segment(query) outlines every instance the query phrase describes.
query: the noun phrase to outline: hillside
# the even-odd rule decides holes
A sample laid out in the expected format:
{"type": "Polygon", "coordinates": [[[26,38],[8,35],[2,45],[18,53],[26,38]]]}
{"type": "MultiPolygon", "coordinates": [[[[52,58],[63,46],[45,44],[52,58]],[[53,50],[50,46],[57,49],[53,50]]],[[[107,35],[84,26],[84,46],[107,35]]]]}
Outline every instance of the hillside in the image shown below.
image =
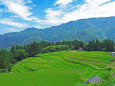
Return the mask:
{"type": "MultiPolygon", "coordinates": [[[[14,65],[11,71],[12,71],[12,73],[0,74],[0,81],[1,81],[0,85],[3,86],[23,86],[21,85],[28,86],[66,86],[85,86],[83,85],[79,85],[91,77],[96,75],[100,76],[103,81],[106,81],[106,85],[98,85],[101,86],[108,86],[107,79],[111,77],[110,76],[115,70],[113,66],[114,66],[114,62],[109,62],[109,59],[114,59],[113,57],[109,55],[109,52],[103,52],[95,51],[91,52],[83,51],[59,51],[61,52],[48,53],[42,54],[38,54],[34,56],[36,57],[31,57],[23,60],[14,65]],[[110,71],[109,69],[110,67],[110,71]],[[10,84],[7,84],[8,83],[10,84]]],[[[94,85],[89,85],[92,86],[94,85]]]]}
{"type": "Polygon", "coordinates": [[[26,30],[19,32],[12,33],[8,33],[3,35],[0,35],[0,48],[7,48],[12,46],[13,45],[21,45],[31,43],[33,41],[53,41],[51,42],[66,40],[72,40],[76,39],[87,42],[88,41],[92,39],[101,39],[99,40],[107,39],[107,38],[115,40],[114,35],[115,37],[115,17],[108,17],[104,18],[97,18],[83,19],[63,24],[62,25],[49,28],[43,29],[31,28],[27,28],[26,30]]]}

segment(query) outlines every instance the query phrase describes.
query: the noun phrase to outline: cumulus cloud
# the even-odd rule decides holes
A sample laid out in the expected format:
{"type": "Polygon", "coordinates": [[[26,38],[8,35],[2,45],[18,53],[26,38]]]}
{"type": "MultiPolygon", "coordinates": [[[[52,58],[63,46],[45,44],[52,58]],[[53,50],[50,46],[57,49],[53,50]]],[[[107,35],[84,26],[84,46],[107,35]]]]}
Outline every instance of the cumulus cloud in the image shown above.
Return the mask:
{"type": "Polygon", "coordinates": [[[86,0],[87,3],[84,4],[80,6],[81,7],[68,13],[64,14],[63,18],[64,22],[63,20],[64,23],[71,21],[74,21],[80,19],[90,18],[95,17],[104,17],[115,16],[115,11],[112,9],[115,8],[115,2],[111,2],[106,4],[102,4],[111,0],[100,0],[100,2],[96,0],[86,0]]]}
{"type": "Polygon", "coordinates": [[[73,0],[57,0],[54,5],[58,5],[63,6],[67,5],[69,3],[73,2],[73,0]]]}
{"type": "Polygon", "coordinates": [[[9,19],[5,18],[7,19],[0,19],[0,23],[3,24],[11,26],[20,28],[29,26],[26,24],[15,22],[13,20],[9,19]]]}
{"type": "Polygon", "coordinates": [[[86,0],[84,1],[88,4],[92,4],[90,5],[94,4],[92,5],[96,4],[94,5],[100,5],[106,2],[109,2],[111,0],[86,0]]]}
{"type": "Polygon", "coordinates": [[[26,1],[29,3],[32,3],[32,1],[30,0],[26,1]]]}
{"type": "Polygon", "coordinates": [[[45,11],[47,15],[46,16],[47,19],[46,22],[50,22],[52,24],[58,24],[59,23],[61,19],[60,20],[62,13],[63,15],[63,11],[61,10],[55,10],[57,11],[50,9],[48,9],[45,11]]]}
{"type": "MultiPolygon", "coordinates": [[[[69,10],[66,6],[63,10],[63,7],[61,8],[56,9],[52,8],[46,9],[46,20],[42,20],[40,21],[39,19],[39,22],[41,22],[48,25],[49,27],[49,25],[51,26],[55,26],[59,25],[63,23],[66,23],[70,21],[74,21],[79,19],[83,19],[97,17],[106,17],[115,16],[115,9],[114,11],[115,5],[115,1],[107,0],[84,0],[84,4],[78,6],[77,4],[75,9],[75,6],[74,9],[70,11],[67,10],[69,10]]],[[[65,5],[73,1],[71,0],[58,0],[55,4],[65,5]]],[[[73,7],[71,4],[71,8],[73,7]]]]}
{"type": "Polygon", "coordinates": [[[54,25],[52,26],[59,25],[61,21],[61,18],[64,13],[62,10],[54,10],[50,8],[46,10],[45,9],[46,14],[45,18],[46,16],[46,20],[39,20],[35,21],[47,27],[47,25],[50,26],[54,25]]]}
{"type": "MultiPolygon", "coordinates": [[[[27,3],[22,0],[1,0],[1,3],[7,7],[8,11],[15,14],[21,18],[25,20],[32,20],[37,18],[33,17],[32,18],[32,13],[28,10],[32,9],[25,5],[27,3]]],[[[31,0],[28,0],[28,3],[31,3],[31,0]]]]}

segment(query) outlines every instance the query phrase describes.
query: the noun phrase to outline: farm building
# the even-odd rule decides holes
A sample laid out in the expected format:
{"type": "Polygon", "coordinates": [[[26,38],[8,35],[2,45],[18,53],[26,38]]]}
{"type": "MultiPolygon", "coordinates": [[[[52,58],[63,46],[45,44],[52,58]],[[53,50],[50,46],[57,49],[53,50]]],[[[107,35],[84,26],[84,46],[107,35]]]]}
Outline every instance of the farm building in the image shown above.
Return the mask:
{"type": "Polygon", "coordinates": [[[111,52],[111,55],[114,56],[115,56],[115,52],[111,52]]]}
{"type": "Polygon", "coordinates": [[[101,78],[99,76],[96,76],[92,77],[85,82],[83,83],[96,83],[100,82],[101,78]]]}

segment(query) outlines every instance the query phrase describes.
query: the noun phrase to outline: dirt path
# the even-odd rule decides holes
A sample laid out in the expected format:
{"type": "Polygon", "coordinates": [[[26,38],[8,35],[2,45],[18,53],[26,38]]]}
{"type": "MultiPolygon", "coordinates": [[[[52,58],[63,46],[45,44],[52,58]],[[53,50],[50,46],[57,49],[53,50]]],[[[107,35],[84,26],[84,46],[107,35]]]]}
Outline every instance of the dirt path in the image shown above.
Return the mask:
{"type": "Polygon", "coordinates": [[[92,62],[99,63],[107,65],[109,65],[103,62],[95,61],[94,61],[81,59],[74,58],[70,57],[72,59],[74,59],[84,61],[92,62]]]}
{"type": "Polygon", "coordinates": [[[94,63],[99,63],[107,65],[106,66],[102,68],[100,68],[92,64],[89,64],[92,66],[98,69],[104,69],[109,67],[109,64],[108,64],[101,62],[88,60],[79,59],[70,57],[69,58],[82,61],[87,61],[92,63],[96,62],[94,63]]]}

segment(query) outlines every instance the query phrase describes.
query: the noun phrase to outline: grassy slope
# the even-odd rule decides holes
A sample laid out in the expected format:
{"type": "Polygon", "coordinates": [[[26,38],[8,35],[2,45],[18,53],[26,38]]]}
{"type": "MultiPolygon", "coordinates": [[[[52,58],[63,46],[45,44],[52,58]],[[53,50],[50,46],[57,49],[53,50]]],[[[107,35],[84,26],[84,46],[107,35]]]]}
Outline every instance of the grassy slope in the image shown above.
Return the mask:
{"type": "Polygon", "coordinates": [[[0,74],[0,86],[75,86],[80,83],[82,83],[92,76],[97,75],[101,77],[102,79],[106,79],[106,76],[110,75],[114,71],[113,62],[112,64],[107,60],[111,59],[115,59],[113,57],[109,55],[109,52],[102,52],[96,51],[92,52],[80,51],[82,52],[76,51],[63,51],[59,52],[49,53],[43,54],[39,54],[34,57],[29,58],[25,59],[13,66],[12,71],[14,73],[6,74],[0,74]],[[109,71],[106,69],[111,67],[112,69],[113,70],[109,71]]]}

